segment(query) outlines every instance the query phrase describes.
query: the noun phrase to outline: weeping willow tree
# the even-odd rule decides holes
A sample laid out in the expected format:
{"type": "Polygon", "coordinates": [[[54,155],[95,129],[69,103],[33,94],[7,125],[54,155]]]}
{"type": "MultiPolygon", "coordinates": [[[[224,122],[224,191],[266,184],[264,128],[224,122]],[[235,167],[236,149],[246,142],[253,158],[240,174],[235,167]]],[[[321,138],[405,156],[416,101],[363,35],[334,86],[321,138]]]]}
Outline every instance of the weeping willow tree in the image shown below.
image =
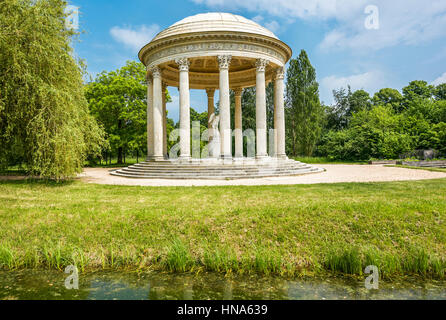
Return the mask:
{"type": "Polygon", "coordinates": [[[67,2],[59,0],[1,0],[0,5],[0,166],[4,168],[19,163],[23,164],[30,174],[59,180],[73,176],[81,170],[87,156],[99,154],[104,135],[103,131],[89,113],[82,79],[83,65],[74,58],[70,43],[75,32],[66,28],[64,11],[67,2]]]}

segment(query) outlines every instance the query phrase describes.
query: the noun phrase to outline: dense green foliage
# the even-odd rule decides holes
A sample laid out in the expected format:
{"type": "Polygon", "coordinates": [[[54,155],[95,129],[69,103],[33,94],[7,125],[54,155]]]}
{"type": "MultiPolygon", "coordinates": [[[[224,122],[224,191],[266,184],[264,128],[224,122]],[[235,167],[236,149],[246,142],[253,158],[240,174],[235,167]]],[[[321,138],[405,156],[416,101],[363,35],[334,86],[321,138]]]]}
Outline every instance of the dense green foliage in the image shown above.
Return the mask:
{"type": "Polygon", "coordinates": [[[64,9],[67,2],[59,0],[5,0],[0,2],[0,166],[5,167],[18,164],[23,164],[29,173],[49,178],[59,179],[72,176],[81,171],[84,161],[88,154],[98,154],[103,140],[103,132],[89,113],[84,93],[82,76],[83,66],[74,59],[70,41],[75,33],[65,27],[65,18],[64,9]]]}
{"type": "MultiPolygon", "coordinates": [[[[125,153],[136,150],[142,154],[147,154],[147,120],[146,116],[147,100],[146,70],[143,64],[135,61],[128,61],[125,66],[115,71],[108,72],[104,71],[97,76],[94,82],[89,83],[86,87],[86,97],[88,101],[91,112],[95,117],[103,126],[106,132],[110,148],[106,150],[118,155],[118,164],[122,164],[125,153]]],[[[168,120],[168,135],[172,129],[172,122],[168,120]]],[[[166,91],[166,101],[170,101],[170,97],[166,91]]]]}
{"type": "Polygon", "coordinates": [[[319,96],[319,86],[316,80],[316,71],[312,66],[305,51],[303,49],[297,59],[291,59],[287,73],[286,92],[286,111],[287,133],[289,149],[288,152],[295,156],[299,154],[309,156],[313,154],[314,148],[321,134],[323,117],[323,109],[320,103],[319,96]]]}
{"type": "Polygon", "coordinates": [[[438,151],[440,155],[446,156],[446,116],[445,83],[436,87],[429,85],[424,81],[413,81],[400,92],[394,89],[387,88],[379,90],[371,99],[368,93],[362,90],[351,92],[350,88],[346,89],[334,90],[335,105],[326,107],[326,117],[325,134],[319,142],[316,154],[339,160],[366,160],[374,158],[381,159],[397,159],[402,156],[412,153],[416,150],[434,149],[438,151]]]}

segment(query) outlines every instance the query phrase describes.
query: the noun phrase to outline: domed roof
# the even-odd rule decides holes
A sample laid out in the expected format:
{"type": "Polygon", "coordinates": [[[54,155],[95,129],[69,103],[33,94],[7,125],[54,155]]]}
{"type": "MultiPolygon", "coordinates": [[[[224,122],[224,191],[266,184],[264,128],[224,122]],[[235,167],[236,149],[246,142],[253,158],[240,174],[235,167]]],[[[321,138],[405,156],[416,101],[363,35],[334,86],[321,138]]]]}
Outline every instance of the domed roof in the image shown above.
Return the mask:
{"type": "Polygon", "coordinates": [[[160,39],[175,35],[190,33],[210,32],[217,31],[224,31],[248,33],[261,35],[278,39],[272,32],[253,21],[245,18],[241,16],[228,13],[220,13],[214,12],[212,13],[207,13],[194,15],[186,18],[174,24],[158,34],[152,41],[152,42],[160,39]]]}

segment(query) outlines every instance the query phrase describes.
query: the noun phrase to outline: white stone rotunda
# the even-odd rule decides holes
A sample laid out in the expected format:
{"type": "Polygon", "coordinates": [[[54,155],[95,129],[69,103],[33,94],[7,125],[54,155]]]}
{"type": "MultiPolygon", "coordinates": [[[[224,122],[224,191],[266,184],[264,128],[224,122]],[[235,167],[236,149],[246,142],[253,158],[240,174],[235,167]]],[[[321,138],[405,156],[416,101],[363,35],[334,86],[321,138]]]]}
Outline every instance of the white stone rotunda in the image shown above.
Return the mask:
{"type": "Polygon", "coordinates": [[[231,179],[297,175],[323,171],[287,158],[285,150],[284,73],[284,67],[292,55],[292,50],[270,31],[256,23],[241,16],[227,13],[206,13],[185,18],[161,32],[139,51],[139,58],[147,68],[147,120],[148,154],[147,161],[113,172],[114,175],[137,178],[180,179],[231,179]],[[208,137],[208,158],[196,158],[191,154],[190,89],[201,89],[207,92],[209,122],[208,137]],[[179,89],[179,140],[173,157],[172,150],[167,150],[166,113],[165,88],[171,86],[179,89]],[[243,88],[256,87],[256,128],[242,128],[242,98],[243,88]],[[274,130],[267,133],[266,86],[270,81],[274,81],[274,130]],[[234,92],[235,101],[234,128],[231,128],[230,89],[234,92]],[[219,94],[219,114],[215,116],[214,95],[217,89],[219,94]],[[252,155],[244,149],[244,136],[252,143],[250,150],[254,150],[252,155]]]}

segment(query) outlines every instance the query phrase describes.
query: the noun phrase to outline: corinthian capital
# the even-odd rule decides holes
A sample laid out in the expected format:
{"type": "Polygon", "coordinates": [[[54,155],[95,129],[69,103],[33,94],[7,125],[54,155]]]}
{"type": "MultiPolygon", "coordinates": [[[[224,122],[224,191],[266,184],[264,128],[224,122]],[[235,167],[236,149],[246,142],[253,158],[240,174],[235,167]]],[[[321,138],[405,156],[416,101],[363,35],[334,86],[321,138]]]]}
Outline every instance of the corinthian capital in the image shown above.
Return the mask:
{"type": "Polygon", "coordinates": [[[284,67],[280,67],[276,69],[275,79],[278,80],[283,80],[285,76],[285,71],[284,67]]]}
{"type": "Polygon", "coordinates": [[[234,88],[233,91],[234,91],[234,95],[237,97],[242,96],[243,90],[243,88],[234,88]]]}
{"type": "Polygon", "coordinates": [[[161,78],[161,69],[157,66],[155,67],[153,67],[152,70],[152,74],[153,78],[161,78]]]}
{"type": "Polygon", "coordinates": [[[256,68],[258,72],[265,72],[266,68],[266,67],[269,63],[269,61],[265,59],[257,59],[256,64],[256,68]]]}
{"type": "Polygon", "coordinates": [[[189,62],[188,58],[179,58],[175,60],[175,62],[179,67],[179,71],[189,71],[190,61],[189,62]]]}
{"type": "Polygon", "coordinates": [[[212,96],[213,98],[216,89],[214,88],[206,88],[206,92],[209,98],[209,96],[212,96]]]}
{"type": "Polygon", "coordinates": [[[219,68],[222,69],[228,69],[232,59],[232,56],[230,55],[220,55],[216,58],[218,58],[219,68]]]}

